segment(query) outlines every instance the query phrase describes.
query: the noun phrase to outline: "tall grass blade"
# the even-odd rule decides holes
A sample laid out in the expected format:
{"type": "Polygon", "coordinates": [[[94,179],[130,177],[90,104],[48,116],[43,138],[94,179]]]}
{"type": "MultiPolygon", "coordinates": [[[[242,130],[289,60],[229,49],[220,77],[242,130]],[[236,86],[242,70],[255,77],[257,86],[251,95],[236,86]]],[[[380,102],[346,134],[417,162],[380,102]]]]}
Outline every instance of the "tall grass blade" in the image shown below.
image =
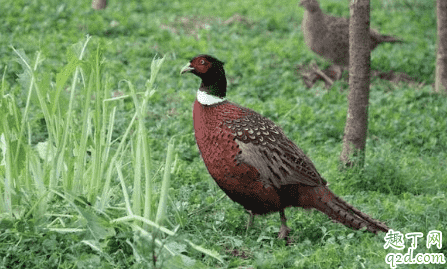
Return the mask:
{"type": "Polygon", "coordinates": [[[158,224],[161,224],[163,220],[166,216],[167,204],[168,192],[170,184],[171,168],[172,161],[174,153],[174,147],[175,139],[171,137],[168,147],[165,166],[164,170],[164,174],[162,184],[159,203],[155,222],[158,224]]]}

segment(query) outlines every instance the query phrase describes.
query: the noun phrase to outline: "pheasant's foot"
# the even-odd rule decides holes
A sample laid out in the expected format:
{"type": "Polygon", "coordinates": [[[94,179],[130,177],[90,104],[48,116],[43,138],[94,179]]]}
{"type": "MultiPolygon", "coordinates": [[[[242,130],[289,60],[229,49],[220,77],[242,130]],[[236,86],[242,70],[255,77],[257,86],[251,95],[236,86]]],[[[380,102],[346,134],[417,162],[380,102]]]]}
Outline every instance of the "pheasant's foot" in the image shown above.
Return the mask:
{"type": "Polygon", "coordinates": [[[286,239],[287,241],[287,237],[289,233],[291,230],[288,226],[287,228],[286,222],[287,220],[283,209],[278,213],[280,213],[281,223],[281,227],[278,235],[278,239],[286,239]]]}

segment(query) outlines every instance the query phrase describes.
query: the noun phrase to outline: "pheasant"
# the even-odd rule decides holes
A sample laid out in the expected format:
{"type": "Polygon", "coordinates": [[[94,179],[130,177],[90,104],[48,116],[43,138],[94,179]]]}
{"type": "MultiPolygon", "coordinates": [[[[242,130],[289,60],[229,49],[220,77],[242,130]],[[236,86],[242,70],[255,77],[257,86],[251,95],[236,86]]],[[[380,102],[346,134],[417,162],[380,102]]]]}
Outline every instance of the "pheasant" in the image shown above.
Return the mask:
{"type": "MultiPolygon", "coordinates": [[[[349,18],[336,17],[329,15],[323,13],[317,0],[301,0],[300,5],[306,9],[302,23],[302,28],[306,45],[313,51],[336,65],[341,76],[342,67],[347,67],[349,64],[349,18]]],[[[403,41],[392,36],[382,35],[375,29],[370,29],[370,51],[374,50],[378,45],[385,42],[394,43],[403,41]]]]}
{"type": "Polygon", "coordinates": [[[250,224],[254,214],[261,215],[273,212],[280,212],[281,226],[278,238],[283,239],[287,237],[290,231],[286,224],[285,208],[292,206],[307,208],[314,208],[324,213],[334,220],[352,228],[358,229],[365,227],[369,232],[389,231],[387,226],[363,213],[337,196],[328,189],[326,180],[321,177],[311,160],[294,144],[274,122],[254,111],[230,102],[226,100],[227,85],[223,62],[209,55],[199,55],[194,58],[181,70],[181,74],[189,72],[199,77],[202,81],[197,93],[197,98],[193,106],[193,119],[196,142],[205,164],[210,174],[221,189],[234,201],[242,205],[251,215],[250,224]]]}

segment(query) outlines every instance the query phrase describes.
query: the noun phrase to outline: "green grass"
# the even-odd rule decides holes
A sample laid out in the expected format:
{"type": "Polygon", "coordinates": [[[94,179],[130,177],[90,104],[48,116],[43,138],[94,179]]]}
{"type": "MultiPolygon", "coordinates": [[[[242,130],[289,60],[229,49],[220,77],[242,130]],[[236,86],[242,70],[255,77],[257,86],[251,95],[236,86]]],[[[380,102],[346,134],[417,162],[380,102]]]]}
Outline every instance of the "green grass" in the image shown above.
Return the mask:
{"type": "MultiPolygon", "coordinates": [[[[111,1],[105,11],[92,11],[89,1],[64,3],[49,0],[44,1],[3,1],[0,19],[0,68],[2,72],[0,133],[6,142],[0,145],[0,268],[218,268],[389,268],[384,259],[389,252],[407,253],[383,248],[385,234],[377,236],[337,225],[320,212],[291,208],[286,210],[293,243],[288,246],[276,238],[280,225],[278,213],[255,218],[254,226],[245,232],[247,216],[242,207],[228,199],[210,177],[199,155],[193,136],[191,106],[199,81],[195,76],[179,76],[180,67],[196,54],[209,53],[224,61],[229,83],[228,99],[264,114],[282,126],[286,134],[308,154],[333,191],[358,208],[403,233],[423,232],[416,253],[447,253],[445,238],[442,250],[425,248],[425,236],[432,229],[446,233],[447,99],[433,93],[436,34],[435,6],[431,1],[372,1],[371,25],[386,34],[393,34],[405,40],[405,44],[380,46],[372,53],[372,69],[405,72],[423,85],[395,84],[374,78],[371,86],[368,135],[365,168],[342,172],[338,170],[346,112],[347,83],[338,81],[329,92],[320,84],[307,90],[296,71],[297,66],[315,61],[321,66],[328,64],[305,47],[300,27],[303,11],[296,1],[185,1],[181,2],[111,1]],[[228,24],[223,23],[237,13],[245,19],[228,24]],[[93,36],[86,42],[86,34],[93,36]]],[[[333,14],[347,16],[349,12],[347,2],[322,1],[322,8],[333,14]]],[[[442,268],[443,265],[414,265],[397,266],[403,268],[442,268]]]]}

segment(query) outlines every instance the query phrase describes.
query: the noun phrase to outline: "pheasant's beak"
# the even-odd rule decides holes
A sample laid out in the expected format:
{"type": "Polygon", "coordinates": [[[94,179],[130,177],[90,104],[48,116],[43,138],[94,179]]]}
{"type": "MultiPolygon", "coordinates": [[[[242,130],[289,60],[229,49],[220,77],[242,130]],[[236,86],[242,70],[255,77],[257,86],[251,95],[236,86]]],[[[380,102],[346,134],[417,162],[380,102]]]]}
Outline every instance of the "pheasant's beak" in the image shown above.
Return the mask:
{"type": "Polygon", "coordinates": [[[180,73],[181,75],[187,72],[190,72],[194,70],[194,69],[190,64],[189,62],[188,64],[187,64],[183,67],[182,68],[180,73]]]}

